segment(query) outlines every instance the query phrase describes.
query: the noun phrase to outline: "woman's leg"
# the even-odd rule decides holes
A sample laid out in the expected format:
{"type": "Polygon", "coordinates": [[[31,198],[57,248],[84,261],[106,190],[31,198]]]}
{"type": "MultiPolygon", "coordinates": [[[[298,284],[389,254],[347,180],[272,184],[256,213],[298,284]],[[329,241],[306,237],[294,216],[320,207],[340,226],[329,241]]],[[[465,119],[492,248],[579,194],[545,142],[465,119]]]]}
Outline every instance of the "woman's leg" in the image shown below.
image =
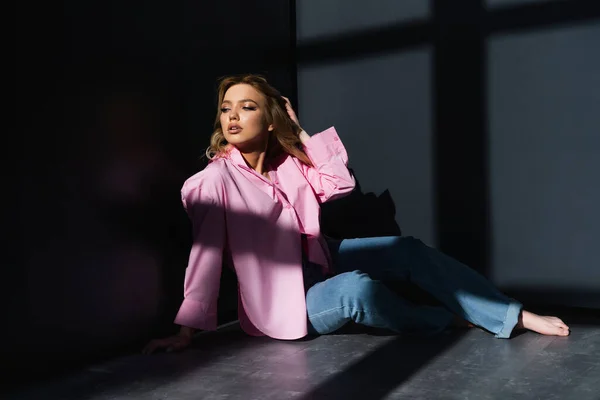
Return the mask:
{"type": "Polygon", "coordinates": [[[376,280],[407,280],[427,291],[444,304],[449,310],[472,323],[494,333],[497,338],[508,338],[519,321],[522,305],[518,302],[506,296],[498,290],[485,278],[467,266],[412,237],[375,237],[343,240],[334,254],[336,272],[342,273],[359,269],[376,280]]]}
{"type": "Polygon", "coordinates": [[[310,333],[326,334],[332,333],[351,321],[368,326],[388,329],[399,333],[412,334],[431,335],[442,331],[453,322],[454,315],[442,307],[416,306],[403,299],[378,280],[373,279],[365,273],[358,271],[353,271],[340,274],[321,282],[314,284],[307,292],[306,299],[310,333]]]}

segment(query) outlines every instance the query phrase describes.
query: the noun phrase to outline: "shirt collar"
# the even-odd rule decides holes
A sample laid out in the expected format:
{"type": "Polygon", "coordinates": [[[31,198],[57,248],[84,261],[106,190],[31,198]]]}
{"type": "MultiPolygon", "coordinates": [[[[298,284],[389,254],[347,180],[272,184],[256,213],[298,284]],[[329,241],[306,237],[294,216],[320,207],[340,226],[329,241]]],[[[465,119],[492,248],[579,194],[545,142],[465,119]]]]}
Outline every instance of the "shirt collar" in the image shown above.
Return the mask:
{"type": "Polygon", "coordinates": [[[227,153],[226,157],[227,157],[231,160],[238,165],[243,167],[248,168],[248,167],[240,151],[234,146],[230,146],[228,150],[227,149],[227,153]]]}
{"type": "Polygon", "coordinates": [[[249,167],[246,162],[241,153],[235,146],[229,145],[224,154],[223,157],[230,160],[233,164],[249,172],[253,172],[252,168],[249,167]]]}
{"type": "MultiPolygon", "coordinates": [[[[224,158],[229,159],[233,163],[238,166],[248,171],[255,171],[248,166],[243,156],[239,150],[233,145],[229,145],[224,154],[223,155],[224,158]]],[[[275,158],[275,159],[271,164],[275,163],[276,166],[281,163],[288,155],[284,153],[275,158]]]]}

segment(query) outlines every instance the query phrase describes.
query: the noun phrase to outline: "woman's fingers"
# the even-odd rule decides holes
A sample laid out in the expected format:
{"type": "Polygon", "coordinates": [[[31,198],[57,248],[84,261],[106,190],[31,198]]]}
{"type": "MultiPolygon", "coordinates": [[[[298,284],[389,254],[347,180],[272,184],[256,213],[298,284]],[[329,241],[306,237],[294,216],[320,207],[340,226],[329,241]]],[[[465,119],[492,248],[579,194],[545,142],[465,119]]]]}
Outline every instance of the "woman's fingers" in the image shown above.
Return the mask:
{"type": "Polygon", "coordinates": [[[187,346],[187,344],[182,342],[177,342],[179,343],[176,343],[170,347],[171,351],[178,352],[186,348],[187,346]]]}
{"type": "Polygon", "coordinates": [[[290,101],[287,97],[283,96],[282,97],[286,103],[286,110],[291,119],[297,124],[299,125],[299,121],[295,112],[292,106],[290,101]]]}
{"type": "Polygon", "coordinates": [[[151,354],[158,350],[162,348],[165,348],[169,346],[168,339],[155,339],[150,342],[143,350],[143,354],[151,354]]]}
{"type": "Polygon", "coordinates": [[[150,341],[148,345],[142,350],[142,354],[151,354],[157,350],[163,348],[168,352],[179,351],[184,349],[191,343],[191,339],[186,338],[178,336],[174,336],[169,338],[161,339],[157,339],[150,341]]]}
{"type": "Polygon", "coordinates": [[[146,345],[142,351],[142,354],[150,354],[154,352],[158,346],[158,340],[152,340],[146,345]]]}

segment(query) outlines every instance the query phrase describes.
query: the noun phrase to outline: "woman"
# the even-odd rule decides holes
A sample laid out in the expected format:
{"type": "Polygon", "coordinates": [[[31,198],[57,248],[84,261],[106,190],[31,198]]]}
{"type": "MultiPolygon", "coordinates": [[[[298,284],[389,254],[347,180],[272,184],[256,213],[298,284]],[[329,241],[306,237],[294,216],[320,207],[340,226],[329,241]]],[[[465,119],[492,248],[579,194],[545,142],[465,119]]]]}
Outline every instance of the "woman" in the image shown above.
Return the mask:
{"type": "Polygon", "coordinates": [[[311,137],[302,129],[288,99],[283,97],[261,77],[252,75],[223,78],[219,88],[219,102],[215,128],[207,154],[211,161],[205,169],[187,180],[182,189],[182,202],[193,223],[194,240],[185,277],[184,299],[174,323],[181,326],[179,334],[150,342],[143,352],[150,353],[158,349],[181,350],[190,344],[193,333],[198,329],[212,330],[216,328],[217,312],[216,308],[222,264],[235,268],[238,279],[239,319],[243,330],[252,335],[265,335],[279,339],[298,339],[310,333],[323,334],[334,332],[350,321],[369,326],[389,329],[399,333],[431,335],[466,321],[487,330],[499,338],[508,338],[514,329],[527,329],[546,335],[568,336],[569,328],[559,318],[540,316],[524,310],[519,302],[506,297],[475,271],[412,237],[382,237],[342,240],[326,239],[319,231],[319,204],[340,197],[353,190],[355,182],[347,167],[347,152],[333,127],[311,137]],[[384,280],[409,280],[435,296],[443,306],[437,307],[412,304],[383,284],[384,280]]]}

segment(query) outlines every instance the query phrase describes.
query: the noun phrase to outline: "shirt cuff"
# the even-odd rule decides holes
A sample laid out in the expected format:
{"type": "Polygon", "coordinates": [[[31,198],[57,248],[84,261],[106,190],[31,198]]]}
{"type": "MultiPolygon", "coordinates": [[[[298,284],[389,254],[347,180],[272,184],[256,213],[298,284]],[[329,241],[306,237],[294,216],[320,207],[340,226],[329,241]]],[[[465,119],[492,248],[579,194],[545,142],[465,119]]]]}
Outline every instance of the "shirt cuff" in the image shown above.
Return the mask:
{"type": "Polygon", "coordinates": [[[208,310],[207,306],[203,303],[190,299],[184,299],[174,322],[178,325],[185,326],[201,330],[216,330],[217,326],[217,314],[208,310]]]}
{"type": "Polygon", "coordinates": [[[345,164],[348,160],[346,150],[334,127],[332,127],[324,131],[313,135],[304,145],[304,150],[315,166],[329,162],[333,157],[340,157],[345,164]]]}

